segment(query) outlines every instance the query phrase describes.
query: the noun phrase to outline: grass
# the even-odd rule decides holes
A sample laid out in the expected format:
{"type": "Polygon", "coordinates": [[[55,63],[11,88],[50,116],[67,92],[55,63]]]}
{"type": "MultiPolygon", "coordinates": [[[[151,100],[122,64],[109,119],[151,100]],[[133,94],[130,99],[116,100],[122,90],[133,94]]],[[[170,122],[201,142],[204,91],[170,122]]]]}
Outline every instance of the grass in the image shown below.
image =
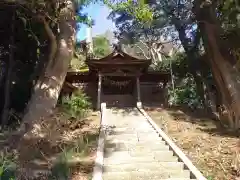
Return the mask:
{"type": "Polygon", "coordinates": [[[0,180],[8,180],[15,179],[16,171],[16,163],[17,153],[16,155],[14,151],[9,151],[6,149],[1,149],[0,154],[0,180]]]}
{"type": "MultiPolygon", "coordinates": [[[[50,117],[45,119],[40,123],[35,125],[35,129],[27,134],[21,141],[19,146],[16,150],[14,154],[4,152],[4,159],[0,159],[0,173],[1,171],[1,164],[4,163],[4,167],[11,167],[6,164],[14,164],[15,170],[14,175],[16,175],[18,179],[64,180],[87,179],[91,176],[94,164],[99,129],[100,117],[98,112],[89,112],[89,115],[84,118],[80,118],[73,121],[70,116],[63,112],[62,108],[56,108],[55,113],[50,117]],[[13,163],[5,163],[7,162],[15,162],[13,163]]],[[[1,150],[9,147],[3,146],[5,147],[0,146],[1,150]]]]}
{"type": "Polygon", "coordinates": [[[174,109],[148,108],[147,111],[154,121],[169,135],[184,152],[193,162],[199,170],[203,172],[204,176],[209,180],[238,180],[240,177],[240,139],[239,141],[240,134],[235,132],[228,131],[225,129],[221,129],[218,122],[212,120],[203,115],[203,113],[196,112],[184,111],[178,109],[174,109]]]}

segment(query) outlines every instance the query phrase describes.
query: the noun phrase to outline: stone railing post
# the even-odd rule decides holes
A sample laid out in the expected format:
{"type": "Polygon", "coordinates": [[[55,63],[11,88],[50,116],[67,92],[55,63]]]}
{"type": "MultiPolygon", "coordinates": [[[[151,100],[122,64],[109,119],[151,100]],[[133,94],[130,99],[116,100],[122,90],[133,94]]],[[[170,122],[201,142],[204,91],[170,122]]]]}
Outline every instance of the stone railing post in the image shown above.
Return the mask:
{"type": "Polygon", "coordinates": [[[102,74],[99,73],[98,78],[98,88],[97,103],[97,110],[100,110],[101,102],[101,98],[102,84],[102,74]]]}
{"type": "Polygon", "coordinates": [[[141,95],[140,86],[140,82],[139,77],[138,75],[136,79],[137,93],[137,107],[142,108],[141,95]]]}

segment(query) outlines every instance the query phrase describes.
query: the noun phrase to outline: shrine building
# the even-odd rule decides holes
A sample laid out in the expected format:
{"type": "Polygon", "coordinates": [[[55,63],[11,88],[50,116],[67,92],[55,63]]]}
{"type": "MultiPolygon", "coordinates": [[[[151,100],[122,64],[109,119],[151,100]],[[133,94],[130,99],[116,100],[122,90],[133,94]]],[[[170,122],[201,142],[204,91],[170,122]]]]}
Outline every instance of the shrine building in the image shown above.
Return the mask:
{"type": "Polygon", "coordinates": [[[106,102],[107,106],[114,107],[132,107],[146,105],[162,105],[166,103],[167,99],[166,92],[166,85],[170,77],[168,73],[150,71],[148,70],[151,63],[151,59],[140,59],[129,55],[118,48],[115,48],[112,53],[107,56],[103,58],[99,59],[87,58],[86,63],[89,68],[89,72],[85,73],[73,72],[68,72],[64,86],[64,89],[70,89],[74,87],[80,88],[90,97],[93,104],[95,108],[99,109],[102,102],[106,102]]]}

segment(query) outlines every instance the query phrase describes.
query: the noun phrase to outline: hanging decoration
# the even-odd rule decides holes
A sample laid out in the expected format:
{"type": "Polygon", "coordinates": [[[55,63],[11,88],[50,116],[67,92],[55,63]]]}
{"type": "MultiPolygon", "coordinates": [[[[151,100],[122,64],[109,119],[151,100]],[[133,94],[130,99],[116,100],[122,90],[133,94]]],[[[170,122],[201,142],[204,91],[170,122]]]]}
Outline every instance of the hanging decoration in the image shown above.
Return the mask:
{"type": "Polygon", "coordinates": [[[107,84],[107,85],[111,85],[116,86],[120,88],[122,88],[128,86],[131,82],[131,80],[120,81],[111,79],[107,77],[103,77],[103,82],[107,84]]]}

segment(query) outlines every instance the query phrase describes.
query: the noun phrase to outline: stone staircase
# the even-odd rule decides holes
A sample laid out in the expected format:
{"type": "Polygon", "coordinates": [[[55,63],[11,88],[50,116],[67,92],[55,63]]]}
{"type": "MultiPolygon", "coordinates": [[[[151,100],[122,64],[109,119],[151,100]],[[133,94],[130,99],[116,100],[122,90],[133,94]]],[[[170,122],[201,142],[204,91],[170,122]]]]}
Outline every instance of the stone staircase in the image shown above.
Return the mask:
{"type": "Polygon", "coordinates": [[[104,117],[105,128],[104,150],[103,157],[102,180],[148,180],[190,180],[192,176],[190,170],[186,169],[184,163],[179,160],[179,159],[165,142],[148,122],[143,115],[139,112],[137,108],[130,109],[106,109],[104,117]]]}

